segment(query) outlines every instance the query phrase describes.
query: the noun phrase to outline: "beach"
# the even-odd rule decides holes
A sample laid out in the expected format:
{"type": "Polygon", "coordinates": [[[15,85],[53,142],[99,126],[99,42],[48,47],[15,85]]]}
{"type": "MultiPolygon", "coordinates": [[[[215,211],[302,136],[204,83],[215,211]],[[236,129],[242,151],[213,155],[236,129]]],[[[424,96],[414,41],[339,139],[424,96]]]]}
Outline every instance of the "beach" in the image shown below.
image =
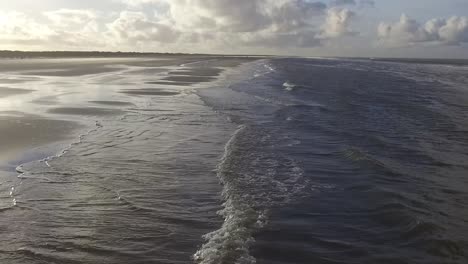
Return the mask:
{"type": "MultiPolygon", "coordinates": [[[[7,170],[21,162],[22,156],[35,155],[30,153],[42,147],[47,148],[49,144],[60,142],[72,142],[77,135],[90,127],[90,124],[106,116],[122,116],[133,105],[131,96],[175,96],[184,91],[180,88],[212,81],[223,71],[220,67],[234,65],[242,60],[230,59],[212,66],[199,68],[183,67],[178,70],[181,65],[210,59],[194,56],[173,56],[153,59],[127,58],[58,58],[6,59],[0,60],[0,133],[1,137],[0,164],[4,166],[10,166],[7,170]],[[136,79],[125,83],[119,82],[127,72],[136,76],[143,74],[148,79],[140,84],[136,79]],[[91,87],[84,87],[80,80],[86,80],[91,87]],[[132,88],[132,84],[145,88],[132,88]]],[[[59,149],[49,149],[51,155],[59,149]]]]}
{"type": "Polygon", "coordinates": [[[467,114],[466,67],[441,63],[347,59],[182,55],[154,55],[137,57],[1,59],[0,67],[0,262],[9,264],[142,263],[196,263],[201,264],[240,263],[291,264],[308,263],[466,263],[468,214],[463,209],[466,204],[467,114]]]}

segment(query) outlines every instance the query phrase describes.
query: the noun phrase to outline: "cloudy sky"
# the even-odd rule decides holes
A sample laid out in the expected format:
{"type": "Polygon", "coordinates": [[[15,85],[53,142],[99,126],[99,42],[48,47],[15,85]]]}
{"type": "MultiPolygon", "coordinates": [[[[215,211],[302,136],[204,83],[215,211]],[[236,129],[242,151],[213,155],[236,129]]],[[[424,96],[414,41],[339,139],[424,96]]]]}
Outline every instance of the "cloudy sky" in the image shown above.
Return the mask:
{"type": "Polygon", "coordinates": [[[61,0],[16,0],[12,1],[0,0],[0,49],[29,50],[93,50],[171,52],[247,54],[268,54],[314,56],[370,56],[409,57],[468,57],[468,0],[271,0],[61,0]]]}

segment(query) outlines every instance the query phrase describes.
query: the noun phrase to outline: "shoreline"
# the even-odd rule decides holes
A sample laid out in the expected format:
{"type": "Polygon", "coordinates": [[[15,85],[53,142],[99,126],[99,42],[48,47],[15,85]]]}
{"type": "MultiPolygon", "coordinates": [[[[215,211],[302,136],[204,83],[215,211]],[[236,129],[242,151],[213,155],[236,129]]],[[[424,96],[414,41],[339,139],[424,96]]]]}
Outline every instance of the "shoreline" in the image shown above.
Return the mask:
{"type": "Polygon", "coordinates": [[[62,150],[63,146],[67,145],[79,135],[81,135],[87,126],[79,122],[54,119],[35,115],[25,114],[22,116],[0,116],[0,145],[2,145],[0,152],[0,168],[10,172],[14,172],[16,167],[22,164],[46,158],[62,150]]]}
{"type": "Polygon", "coordinates": [[[238,54],[220,54],[174,53],[143,52],[118,52],[96,51],[22,51],[0,50],[0,60],[5,59],[13,59],[17,60],[28,59],[52,59],[56,58],[59,59],[68,58],[72,59],[101,58],[107,58],[111,59],[114,58],[131,59],[129,58],[141,59],[148,58],[148,59],[165,57],[168,58],[175,59],[183,57],[192,57],[215,58],[265,58],[278,57],[274,55],[260,55],[238,54]]]}
{"type": "Polygon", "coordinates": [[[163,56],[151,58],[48,58],[44,60],[36,58],[17,60],[12,64],[8,64],[0,58],[0,64],[4,66],[0,72],[0,93],[0,119],[0,145],[4,146],[0,152],[0,171],[14,172],[16,167],[26,163],[46,159],[59,153],[76,139],[94,129],[93,125],[107,118],[118,118],[125,115],[130,108],[134,108],[137,102],[153,96],[165,97],[183,95],[184,90],[215,82],[234,68],[242,64],[256,59],[241,57],[203,57],[183,55],[176,59],[169,59],[163,56]],[[156,75],[155,80],[142,81],[142,84],[112,84],[112,79],[122,73],[125,77],[128,73],[138,76],[148,70],[157,70],[164,69],[156,75]],[[93,78],[109,78],[111,83],[104,85],[111,87],[121,85],[118,89],[106,91],[97,97],[93,94],[98,87],[91,86],[83,91],[81,86],[93,78]],[[60,87],[68,83],[73,86],[71,90],[60,87]],[[58,87],[64,91],[50,91],[50,87],[58,87]],[[78,95],[86,98],[75,102],[78,95]]]}

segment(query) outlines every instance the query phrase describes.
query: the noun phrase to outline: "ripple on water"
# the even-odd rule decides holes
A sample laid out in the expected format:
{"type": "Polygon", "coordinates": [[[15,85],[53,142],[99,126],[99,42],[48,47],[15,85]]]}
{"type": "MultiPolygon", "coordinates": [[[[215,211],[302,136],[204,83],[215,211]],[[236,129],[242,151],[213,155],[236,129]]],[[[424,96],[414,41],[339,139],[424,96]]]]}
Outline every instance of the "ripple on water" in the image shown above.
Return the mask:
{"type": "Polygon", "coordinates": [[[144,89],[132,89],[122,90],[121,93],[124,93],[130,95],[140,95],[159,96],[173,96],[181,94],[179,93],[181,92],[170,90],[161,89],[151,88],[146,88],[144,89]]]}
{"type": "Polygon", "coordinates": [[[110,116],[121,115],[125,113],[124,111],[117,109],[102,108],[94,107],[56,107],[58,108],[53,108],[48,110],[48,112],[53,114],[70,115],[95,116],[110,116]]]}

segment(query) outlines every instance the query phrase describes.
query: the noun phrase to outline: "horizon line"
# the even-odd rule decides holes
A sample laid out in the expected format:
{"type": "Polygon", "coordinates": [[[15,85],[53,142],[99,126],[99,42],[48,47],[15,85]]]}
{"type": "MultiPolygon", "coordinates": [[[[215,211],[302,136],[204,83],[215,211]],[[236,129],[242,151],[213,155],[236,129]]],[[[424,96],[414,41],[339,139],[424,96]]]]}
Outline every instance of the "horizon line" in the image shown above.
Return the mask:
{"type": "MultiPolygon", "coordinates": [[[[288,55],[283,55],[261,54],[256,55],[252,54],[240,54],[198,53],[170,52],[160,52],[138,51],[110,51],[88,50],[42,50],[38,51],[18,50],[0,50],[0,58],[17,58],[15,54],[31,55],[34,57],[39,57],[36,55],[42,55],[46,54],[51,55],[59,55],[54,57],[61,57],[58,53],[63,53],[62,56],[77,57],[72,55],[99,55],[109,57],[108,55],[131,56],[146,56],[150,55],[155,56],[159,55],[174,56],[182,56],[186,55],[193,56],[211,56],[234,57],[277,57],[310,58],[325,59],[330,58],[357,59],[380,60],[390,60],[394,59],[403,60],[441,60],[464,61],[468,60],[468,58],[458,58],[426,57],[386,57],[364,56],[310,56],[288,55]]],[[[45,58],[49,56],[41,56],[45,58]]]]}

